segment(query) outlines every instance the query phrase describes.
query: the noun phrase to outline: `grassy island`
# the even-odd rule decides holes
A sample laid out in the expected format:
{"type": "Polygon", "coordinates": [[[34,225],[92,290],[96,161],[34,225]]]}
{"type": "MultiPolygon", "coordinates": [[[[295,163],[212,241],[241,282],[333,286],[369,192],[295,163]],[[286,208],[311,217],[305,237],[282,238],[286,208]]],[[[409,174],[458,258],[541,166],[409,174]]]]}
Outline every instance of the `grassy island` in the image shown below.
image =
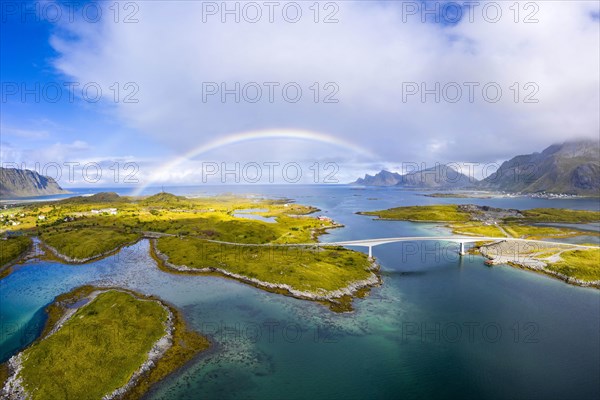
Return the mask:
{"type": "MultiPolygon", "coordinates": [[[[574,223],[586,223],[600,221],[600,212],[596,211],[540,208],[523,211],[471,205],[433,205],[400,207],[376,211],[362,212],[358,214],[375,216],[382,219],[422,222],[439,222],[451,229],[454,234],[503,238],[514,238],[538,240],[564,238],[582,235],[599,235],[597,233],[568,228],[534,225],[545,222],[574,223]]],[[[536,244],[534,249],[529,245],[520,245],[508,241],[489,245],[482,243],[479,251],[496,263],[505,263],[542,272],[579,285],[600,287],[600,249],[593,245],[588,248],[569,245],[536,244]]]]}
{"type": "Polygon", "coordinates": [[[81,399],[100,399],[118,390],[126,398],[138,398],[154,383],[208,347],[208,341],[200,335],[187,331],[179,313],[157,300],[119,289],[98,289],[91,287],[83,287],[69,294],[60,296],[55,303],[48,308],[49,316],[48,323],[40,339],[8,362],[11,378],[4,384],[15,389],[20,388],[32,399],[72,398],[81,399]]]}
{"type": "Polygon", "coordinates": [[[458,205],[433,205],[429,206],[416,206],[398,207],[384,210],[364,212],[360,212],[357,214],[375,216],[381,219],[428,222],[442,222],[469,221],[469,215],[459,210],[458,205]]]}
{"type": "Polygon", "coordinates": [[[190,272],[206,270],[226,272],[281,286],[286,285],[297,291],[312,293],[321,296],[349,286],[356,282],[363,281],[372,277],[371,263],[365,254],[338,247],[315,248],[291,246],[240,246],[208,242],[204,240],[193,238],[162,237],[157,240],[157,250],[168,258],[169,263],[189,268],[190,272]]]}

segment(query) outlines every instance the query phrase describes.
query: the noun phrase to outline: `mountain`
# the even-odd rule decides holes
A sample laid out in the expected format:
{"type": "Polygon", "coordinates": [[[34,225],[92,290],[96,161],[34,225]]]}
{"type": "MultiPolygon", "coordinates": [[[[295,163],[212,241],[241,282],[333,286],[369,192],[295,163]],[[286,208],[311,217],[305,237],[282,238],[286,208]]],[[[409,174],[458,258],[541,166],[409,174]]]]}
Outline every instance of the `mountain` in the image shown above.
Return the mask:
{"type": "Polygon", "coordinates": [[[129,198],[120,196],[115,192],[101,192],[88,196],[78,196],[72,197],[59,201],[59,203],[66,203],[71,204],[76,203],[80,204],[93,203],[104,203],[129,202],[129,198]]]}
{"type": "Polygon", "coordinates": [[[392,186],[396,184],[402,180],[402,175],[394,172],[390,172],[385,170],[383,170],[373,176],[366,173],[365,178],[359,178],[354,182],[354,184],[370,186],[392,186]]]}
{"type": "Polygon", "coordinates": [[[468,176],[447,165],[439,164],[434,167],[410,173],[403,175],[401,180],[395,185],[408,188],[437,189],[462,189],[475,186],[478,181],[474,178],[468,176]]]}
{"type": "Polygon", "coordinates": [[[600,142],[592,140],[579,140],[552,145],[541,152],[517,156],[503,163],[497,172],[484,179],[481,183],[481,188],[511,192],[534,193],[538,192],[590,195],[598,195],[600,191],[600,142]]]}
{"type": "Polygon", "coordinates": [[[39,196],[70,193],[62,189],[53,178],[41,175],[34,171],[24,169],[6,168],[0,167],[0,196],[3,198],[13,198],[20,197],[39,196]]]}
{"type": "Polygon", "coordinates": [[[383,170],[373,176],[367,174],[364,178],[360,178],[352,183],[356,184],[370,186],[393,186],[410,188],[431,189],[457,189],[470,187],[474,186],[477,182],[476,180],[455,170],[450,166],[438,164],[434,167],[420,171],[412,172],[403,175],[393,172],[383,170]]]}

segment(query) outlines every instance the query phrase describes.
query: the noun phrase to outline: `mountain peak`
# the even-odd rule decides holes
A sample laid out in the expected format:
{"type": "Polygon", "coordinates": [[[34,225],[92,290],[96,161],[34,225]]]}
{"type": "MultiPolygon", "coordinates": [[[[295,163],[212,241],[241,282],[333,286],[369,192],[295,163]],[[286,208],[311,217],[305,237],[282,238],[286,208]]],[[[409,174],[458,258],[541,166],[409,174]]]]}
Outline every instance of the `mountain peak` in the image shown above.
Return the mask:
{"type": "Polygon", "coordinates": [[[37,172],[25,169],[8,168],[0,167],[0,196],[7,198],[13,198],[35,196],[39,196],[70,193],[62,189],[54,179],[50,177],[41,175],[37,172]]]}
{"type": "Polygon", "coordinates": [[[435,166],[425,169],[417,171],[412,171],[402,175],[396,172],[391,172],[386,170],[382,170],[374,176],[366,174],[364,178],[360,178],[352,183],[369,186],[397,186],[411,188],[436,188],[457,189],[472,186],[478,181],[461,173],[451,166],[444,164],[436,164],[435,166]]]}
{"type": "Polygon", "coordinates": [[[355,184],[371,186],[392,186],[397,184],[401,180],[402,176],[398,173],[392,172],[386,170],[382,170],[374,175],[365,174],[365,178],[359,178],[353,183],[355,184]]]}

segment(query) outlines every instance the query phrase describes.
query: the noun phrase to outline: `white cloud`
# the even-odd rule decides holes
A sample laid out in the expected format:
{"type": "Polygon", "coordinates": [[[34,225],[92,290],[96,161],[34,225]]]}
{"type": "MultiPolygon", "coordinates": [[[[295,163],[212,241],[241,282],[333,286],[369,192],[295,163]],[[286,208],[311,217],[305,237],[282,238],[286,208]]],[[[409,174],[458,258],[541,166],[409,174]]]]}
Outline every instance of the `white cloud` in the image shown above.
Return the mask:
{"type": "MultiPolygon", "coordinates": [[[[202,23],[202,2],[139,2],[138,24],[113,23],[110,17],[97,24],[66,24],[51,42],[60,55],[55,66],[66,75],[81,82],[98,81],[104,88],[114,83],[136,82],[139,87],[138,104],[119,103],[115,112],[123,122],[156,139],[175,152],[182,152],[221,135],[265,128],[300,128],[329,133],[353,141],[380,155],[380,161],[490,161],[544,148],[553,142],[581,136],[597,137],[599,130],[599,25],[590,15],[600,7],[594,2],[537,2],[536,24],[515,23],[509,2],[502,3],[503,16],[498,23],[486,22],[482,16],[483,1],[475,10],[473,23],[465,21],[449,27],[420,22],[419,16],[403,16],[401,5],[395,3],[339,2],[338,24],[314,24],[308,2],[303,4],[303,18],[296,24],[285,23],[276,13],[276,22],[242,23],[220,23],[216,15],[202,23]],[[263,100],[257,104],[214,101],[203,103],[202,82],[299,82],[305,95],[296,105],[284,102],[279,91],[273,104],[263,100]],[[422,104],[417,94],[404,103],[402,94],[407,82],[425,83],[428,89],[439,83],[457,82],[463,89],[463,99],[455,104],[444,101],[436,103],[430,94],[422,104]],[[312,82],[334,82],[339,86],[338,104],[312,103],[312,82]],[[484,101],[480,88],[487,82],[496,82],[504,92],[501,100],[494,104],[484,101]],[[466,100],[467,89],[463,82],[479,82],[473,104],[466,100]],[[515,104],[510,86],[519,82],[519,102],[515,104]],[[523,104],[522,99],[536,90],[537,103],[523,104]]],[[[275,152],[283,157],[322,158],[330,154],[319,145],[299,147],[297,142],[287,142],[273,149],[266,143],[250,144],[229,154],[270,160],[275,152]]],[[[520,21],[531,11],[521,2],[520,21]]]]}

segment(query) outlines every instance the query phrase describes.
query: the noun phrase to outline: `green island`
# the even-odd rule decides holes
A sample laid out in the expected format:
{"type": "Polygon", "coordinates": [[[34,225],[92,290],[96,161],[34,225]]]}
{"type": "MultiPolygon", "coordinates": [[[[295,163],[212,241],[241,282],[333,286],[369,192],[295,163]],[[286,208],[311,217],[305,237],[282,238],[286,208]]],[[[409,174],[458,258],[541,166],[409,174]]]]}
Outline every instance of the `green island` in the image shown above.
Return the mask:
{"type": "Polygon", "coordinates": [[[584,245],[555,244],[549,243],[502,241],[501,238],[512,238],[538,240],[557,239],[579,236],[598,236],[599,233],[568,228],[534,225],[546,222],[575,223],[587,223],[600,221],[600,212],[596,211],[542,208],[527,210],[505,209],[472,205],[430,205],[426,206],[416,206],[398,207],[385,210],[358,212],[362,215],[376,216],[380,219],[419,222],[438,222],[451,229],[453,234],[477,236],[498,237],[499,241],[478,243],[474,251],[478,251],[490,260],[488,264],[508,264],[516,267],[538,271],[576,285],[600,287],[600,247],[594,244],[584,245]]]}
{"type": "Polygon", "coordinates": [[[460,211],[456,205],[431,205],[429,206],[416,206],[398,207],[385,210],[359,212],[356,214],[365,215],[376,216],[380,219],[427,222],[448,222],[469,221],[469,214],[460,211]]]}
{"type": "Polygon", "coordinates": [[[151,251],[161,268],[171,273],[209,273],[235,279],[268,290],[300,298],[324,302],[333,309],[343,311],[350,310],[352,297],[365,294],[365,290],[380,283],[376,264],[363,253],[339,247],[321,247],[311,246],[328,229],[340,227],[328,217],[309,215],[319,211],[313,207],[296,204],[286,199],[272,199],[232,196],[190,198],[161,193],[145,198],[126,197],[111,193],[100,193],[89,197],[75,197],[57,202],[37,203],[1,211],[11,215],[11,224],[0,227],[0,232],[15,228],[12,223],[17,222],[21,234],[39,237],[47,258],[70,263],[87,263],[115,253],[122,247],[134,243],[143,238],[151,239],[151,251]]]}
{"type": "Polygon", "coordinates": [[[154,384],[186,363],[211,345],[206,338],[187,329],[181,315],[176,310],[153,297],[147,297],[122,289],[103,289],[85,286],[60,296],[47,309],[48,319],[40,338],[2,366],[2,385],[9,398],[49,399],[54,398],[113,398],[138,399],[154,384]]]}
{"type": "Polygon", "coordinates": [[[314,248],[295,246],[240,246],[224,243],[217,243],[195,238],[160,237],[156,242],[156,249],[163,260],[167,260],[171,267],[180,271],[197,272],[221,272],[226,275],[233,276],[268,289],[284,289],[298,297],[316,300],[326,300],[338,298],[344,295],[351,295],[351,291],[342,290],[359,282],[366,281],[373,277],[371,262],[365,254],[334,246],[314,248]]]}

